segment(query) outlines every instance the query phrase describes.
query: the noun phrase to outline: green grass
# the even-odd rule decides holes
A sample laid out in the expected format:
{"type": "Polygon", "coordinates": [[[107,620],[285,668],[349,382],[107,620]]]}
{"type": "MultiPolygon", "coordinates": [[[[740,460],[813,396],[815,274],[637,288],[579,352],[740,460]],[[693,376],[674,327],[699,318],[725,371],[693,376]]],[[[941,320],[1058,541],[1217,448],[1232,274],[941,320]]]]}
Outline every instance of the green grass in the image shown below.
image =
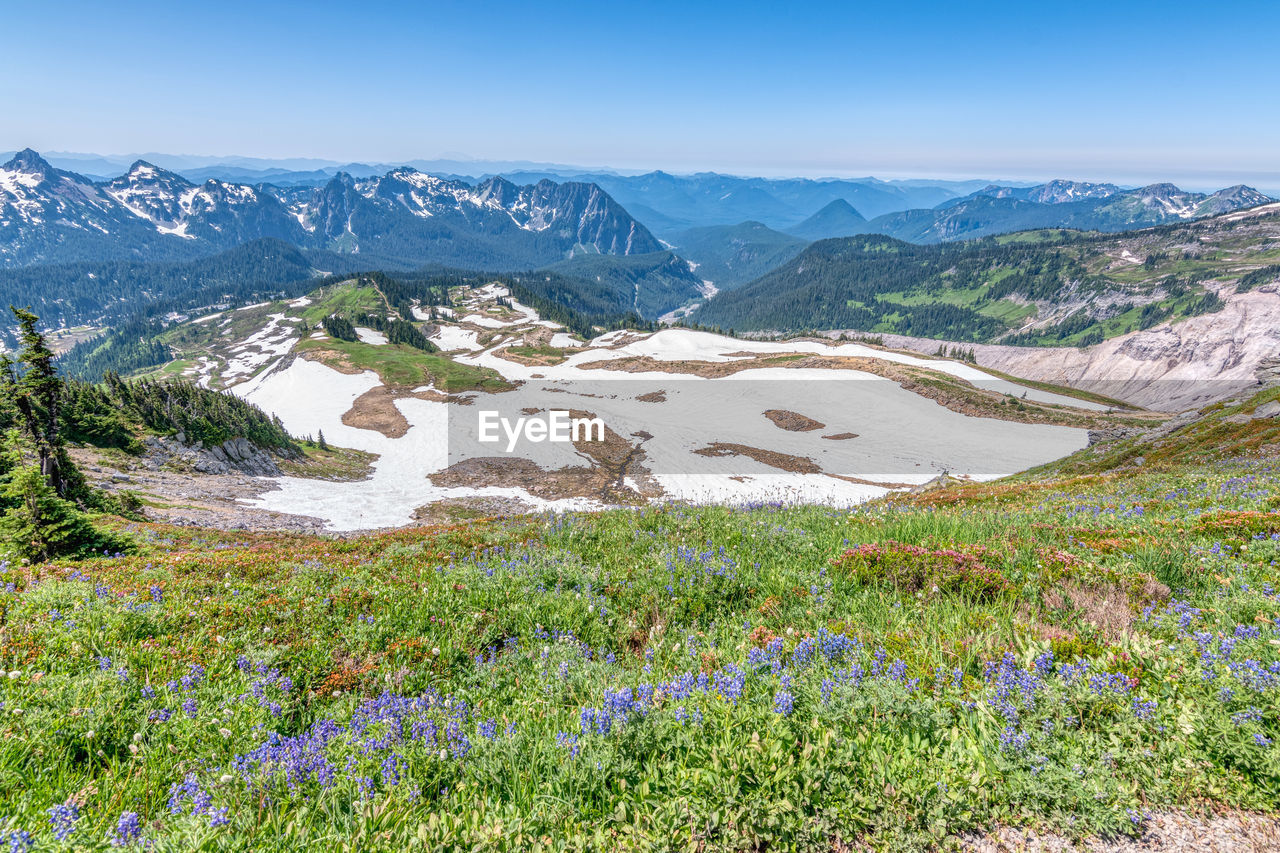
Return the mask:
{"type": "Polygon", "coordinates": [[[566,351],[562,348],[553,347],[548,345],[536,346],[515,345],[504,348],[506,353],[527,358],[547,359],[549,363],[558,363],[566,359],[566,351]]]}
{"type": "Polygon", "coordinates": [[[376,288],[370,286],[360,287],[345,283],[320,290],[312,294],[313,303],[302,310],[301,315],[310,325],[318,325],[325,317],[335,314],[353,315],[385,309],[385,301],[376,288]]]}
{"type": "Polygon", "coordinates": [[[38,566],[7,565],[2,573],[0,795],[11,828],[31,831],[42,849],[55,849],[47,809],[71,799],[81,813],[70,840],[76,850],[105,848],[124,812],[140,814],[143,840],[158,849],[819,850],[864,842],[877,849],[917,850],[999,823],[1054,829],[1072,836],[1140,832],[1147,813],[1169,808],[1274,810],[1280,799],[1279,689],[1279,619],[1280,491],[1279,424],[1227,424],[1221,419],[1280,396],[1279,389],[1227,408],[1160,445],[1134,446],[1150,463],[1090,472],[1087,456],[1013,480],[878,501],[853,510],[819,506],[672,507],[495,519],[343,539],[118,524],[138,542],[134,555],[38,566]]]}
{"type": "Polygon", "coordinates": [[[994,302],[990,302],[977,309],[979,313],[993,318],[1012,328],[1018,328],[1026,318],[1037,316],[1038,310],[1034,304],[1015,302],[1011,300],[1003,299],[994,302]]]}
{"type": "Polygon", "coordinates": [[[508,386],[494,370],[459,363],[442,355],[429,353],[401,344],[375,345],[331,339],[318,340],[313,338],[299,342],[295,351],[336,354],[346,365],[361,370],[371,370],[377,373],[385,385],[400,387],[414,387],[433,382],[440,389],[451,391],[475,390],[500,390],[508,386]]]}

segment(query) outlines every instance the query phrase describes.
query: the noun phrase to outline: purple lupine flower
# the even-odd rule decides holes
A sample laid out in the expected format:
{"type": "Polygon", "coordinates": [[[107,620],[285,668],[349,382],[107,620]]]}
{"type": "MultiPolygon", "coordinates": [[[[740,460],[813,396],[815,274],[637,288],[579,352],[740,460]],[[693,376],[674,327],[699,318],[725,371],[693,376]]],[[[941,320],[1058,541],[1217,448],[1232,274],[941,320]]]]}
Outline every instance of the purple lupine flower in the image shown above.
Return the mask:
{"type": "Polygon", "coordinates": [[[69,798],[63,803],[52,806],[47,811],[50,817],[50,822],[54,837],[59,841],[64,841],[74,832],[76,824],[79,818],[79,807],[69,798]]]}
{"type": "Polygon", "coordinates": [[[14,829],[0,836],[0,840],[8,841],[11,853],[26,853],[31,850],[34,845],[34,840],[28,831],[21,829],[14,829]]]}
{"type": "Polygon", "coordinates": [[[112,846],[121,847],[128,846],[134,843],[140,838],[142,830],[142,824],[139,816],[136,812],[126,811],[120,815],[115,831],[115,835],[111,841],[112,846]]]}

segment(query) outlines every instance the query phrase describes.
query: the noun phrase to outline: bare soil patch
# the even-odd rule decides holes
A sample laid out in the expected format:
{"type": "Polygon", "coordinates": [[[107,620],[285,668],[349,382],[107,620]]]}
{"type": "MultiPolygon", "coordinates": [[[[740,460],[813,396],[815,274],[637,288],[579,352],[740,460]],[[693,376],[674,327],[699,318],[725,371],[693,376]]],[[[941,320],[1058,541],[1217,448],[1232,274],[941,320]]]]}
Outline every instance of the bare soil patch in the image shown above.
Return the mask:
{"type": "MultiPolygon", "coordinates": [[[[318,348],[305,349],[300,355],[305,359],[318,362],[340,373],[348,375],[359,375],[365,371],[352,365],[346,355],[338,351],[318,348]]],[[[288,366],[283,361],[281,366],[288,366]]]]}
{"type": "MultiPolygon", "coordinates": [[[[589,441],[582,437],[573,445],[586,464],[547,471],[529,460],[519,457],[481,457],[463,460],[428,477],[434,485],[446,487],[477,487],[492,486],[524,489],[534,496],[548,500],[575,497],[590,498],[613,504],[638,504],[649,498],[660,496],[663,492],[644,465],[643,437],[637,442],[629,441],[606,427],[604,441],[589,441]],[[627,480],[639,485],[639,491],[630,487],[627,480]]],[[[594,417],[591,413],[571,409],[571,418],[594,417]]]]}
{"type": "Polygon", "coordinates": [[[806,432],[825,428],[825,424],[801,414],[792,411],[779,409],[771,409],[762,413],[781,430],[796,432],[806,432]]]}
{"type": "Polygon", "coordinates": [[[758,448],[736,443],[717,442],[692,452],[702,456],[711,457],[745,456],[766,465],[793,473],[816,474],[822,473],[821,469],[812,459],[758,448]]]}
{"type": "Polygon", "coordinates": [[[379,385],[364,393],[354,401],[352,406],[342,417],[342,422],[348,426],[376,431],[388,438],[400,438],[408,432],[410,424],[394,404],[395,395],[385,386],[379,385]]]}
{"type": "Polygon", "coordinates": [[[850,440],[859,437],[858,433],[846,432],[821,436],[821,438],[828,440],[850,440]]]}

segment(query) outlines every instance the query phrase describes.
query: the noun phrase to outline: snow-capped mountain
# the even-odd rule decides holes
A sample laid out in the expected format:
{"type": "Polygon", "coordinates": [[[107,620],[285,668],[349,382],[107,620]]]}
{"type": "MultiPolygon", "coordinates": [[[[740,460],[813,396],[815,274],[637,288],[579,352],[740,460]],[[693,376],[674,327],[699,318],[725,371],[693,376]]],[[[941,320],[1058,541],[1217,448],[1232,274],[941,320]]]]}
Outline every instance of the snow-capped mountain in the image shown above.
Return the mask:
{"type": "Polygon", "coordinates": [[[1121,191],[1119,187],[1112,184],[1103,184],[1056,179],[1047,183],[1031,187],[1011,187],[991,184],[974,194],[997,198],[1012,198],[1046,204],[1060,204],[1088,199],[1105,198],[1121,191]]]}
{"type": "Polygon", "coordinates": [[[137,257],[157,236],[153,223],[128,209],[109,194],[105,188],[78,174],[56,169],[29,149],[20,152],[0,169],[0,266],[10,267],[50,261],[69,261],[137,257]]]}
{"type": "Polygon", "coordinates": [[[523,187],[495,177],[475,186],[402,167],[379,177],[357,179],[343,172],[321,187],[250,186],[214,180],[198,184],[141,160],[124,175],[103,183],[55,169],[29,148],[0,168],[0,267],[64,261],[129,258],[169,259],[208,254],[263,237],[282,239],[300,247],[366,253],[378,260],[414,265],[433,263],[500,269],[532,268],[560,260],[582,250],[611,254],[636,254],[662,250],[659,242],[596,184],[543,182],[523,187]]]}

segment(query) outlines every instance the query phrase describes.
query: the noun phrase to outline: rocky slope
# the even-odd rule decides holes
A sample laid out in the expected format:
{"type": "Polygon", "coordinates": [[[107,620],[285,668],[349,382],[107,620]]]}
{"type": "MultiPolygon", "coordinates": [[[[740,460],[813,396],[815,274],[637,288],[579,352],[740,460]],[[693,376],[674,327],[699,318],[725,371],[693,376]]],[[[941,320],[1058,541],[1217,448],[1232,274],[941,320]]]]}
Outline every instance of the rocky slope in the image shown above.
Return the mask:
{"type": "MultiPolygon", "coordinates": [[[[1126,334],[1089,347],[1039,347],[963,344],[974,352],[978,365],[1032,380],[1063,384],[1161,411],[1179,411],[1237,395],[1262,382],[1280,382],[1274,360],[1280,353],[1280,284],[1271,284],[1246,293],[1228,295],[1221,311],[1126,334]]],[[[884,344],[929,354],[948,344],[937,340],[897,335],[883,335],[884,344]]]]}

